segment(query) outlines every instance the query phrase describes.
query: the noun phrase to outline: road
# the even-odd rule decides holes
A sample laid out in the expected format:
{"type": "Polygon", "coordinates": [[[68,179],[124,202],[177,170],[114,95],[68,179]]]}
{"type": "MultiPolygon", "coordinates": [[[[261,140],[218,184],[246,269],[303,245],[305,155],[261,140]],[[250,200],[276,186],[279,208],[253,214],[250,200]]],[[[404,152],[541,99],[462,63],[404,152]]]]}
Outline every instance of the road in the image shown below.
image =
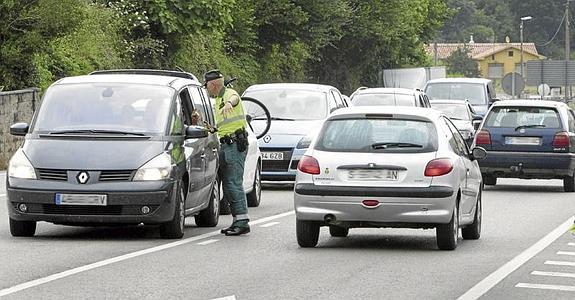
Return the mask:
{"type": "MultiPolygon", "coordinates": [[[[484,196],[484,225],[481,239],[476,241],[461,241],[456,251],[440,251],[435,247],[435,230],[370,229],[353,229],[348,238],[331,238],[324,227],[317,249],[302,249],[296,244],[292,192],[289,186],[272,186],[264,191],[261,206],[251,210],[252,234],[239,237],[224,237],[215,230],[230,224],[230,217],[223,217],[217,228],[196,228],[192,218],[188,219],[185,237],[179,241],[159,240],[157,230],[141,226],[125,228],[79,228],[40,223],[35,238],[14,238],[10,236],[5,204],[0,206],[0,292],[7,299],[52,299],[71,298],[94,299],[114,298],[147,299],[170,298],[187,299],[211,299],[225,297],[233,299],[456,299],[463,295],[462,299],[522,299],[533,298],[574,299],[575,293],[575,237],[564,230],[575,211],[575,195],[563,193],[560,181],[535,181],[501,180],[497,187],[487,187],[484,196]]],[[[4,174],[0,173],[0,200],[5,201],[4,174]]]]}

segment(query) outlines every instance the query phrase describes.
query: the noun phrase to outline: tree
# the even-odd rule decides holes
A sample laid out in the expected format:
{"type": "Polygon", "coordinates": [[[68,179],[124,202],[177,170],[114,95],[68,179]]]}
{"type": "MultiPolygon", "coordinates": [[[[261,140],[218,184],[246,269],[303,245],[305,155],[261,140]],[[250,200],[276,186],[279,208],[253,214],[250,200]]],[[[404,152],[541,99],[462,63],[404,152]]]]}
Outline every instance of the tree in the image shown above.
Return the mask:
{"type": "Polygon", "coordinates": [[[447,72],[451,74],[461,74],[467,77],[479,77],[480,74],[477,63],[471,58],[469,49],[465,46],[459,48],[450,55],[446,60],[447,72]]]}

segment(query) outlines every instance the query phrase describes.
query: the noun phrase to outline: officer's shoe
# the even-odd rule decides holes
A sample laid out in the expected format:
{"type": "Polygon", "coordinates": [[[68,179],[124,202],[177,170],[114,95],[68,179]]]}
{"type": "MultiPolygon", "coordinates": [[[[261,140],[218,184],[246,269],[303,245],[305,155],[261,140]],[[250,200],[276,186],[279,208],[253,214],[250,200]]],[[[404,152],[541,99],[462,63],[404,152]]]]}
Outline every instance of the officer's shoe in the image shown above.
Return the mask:
{"type": "Polygon", "coordinates": [[[223,234],[224,234],[229,231],[233,230],[234,226],[233,223],[230,227],[222,229],[221,230],[220,232],[223,234]]]}
{"type": "Polygon", "coordinates": [[[250,228],[249,225],[247,226],[233,226],[228,230],[223,233],[227,236],[236,236],[249,233],[250,232],[250,228]]]}

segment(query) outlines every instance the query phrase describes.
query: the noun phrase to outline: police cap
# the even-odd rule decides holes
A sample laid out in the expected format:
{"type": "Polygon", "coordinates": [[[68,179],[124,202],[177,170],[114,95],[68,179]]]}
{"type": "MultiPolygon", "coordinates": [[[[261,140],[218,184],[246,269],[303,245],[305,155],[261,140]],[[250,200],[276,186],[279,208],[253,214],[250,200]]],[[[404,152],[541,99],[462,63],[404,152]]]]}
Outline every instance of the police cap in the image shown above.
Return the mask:
{"type": "Polygon", "coordinates": [[[208,82],[212,80],[218,79],[224,77],[222,73],[219,70],[215,69],[216,70],[211,70],[205,73],[204,76],[204,85],[208,82]]]}

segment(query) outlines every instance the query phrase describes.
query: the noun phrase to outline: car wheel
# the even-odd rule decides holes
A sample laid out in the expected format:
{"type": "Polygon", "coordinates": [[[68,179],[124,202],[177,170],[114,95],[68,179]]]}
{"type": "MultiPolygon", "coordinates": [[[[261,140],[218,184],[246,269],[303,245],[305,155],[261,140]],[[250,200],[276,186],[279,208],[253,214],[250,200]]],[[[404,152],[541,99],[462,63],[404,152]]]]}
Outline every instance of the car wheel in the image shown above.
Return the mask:
{"type": "Polygon", "coordinates": [[[10,223],[10,231],[12,236],[17,237],[30,237],[34,235],[35,234],[36,226],[36,221],[20,221],[14,220],[11,218],[9,219],[10,223]]]}
{"type": "Polygon", "coordinates": [[[568,176],[563,179],[563,183],[564,191],[567,192],[575,192],[575,174],[574,172],[573,176],[568,176]]]}
{"type": "Polygon", "coordinates": [[[197,215],[195,216],[195,220],[196,224],[200,227],[215,227],[218,223],[219,219],[220,205],[219,181],[217,178],[213,185],[212,190],[210,197],[208,206],[197,215]]]}
{"type": "Polygon", "coordinates": [[[457,204],[453,211],[452,217],[449,223],[440,225],[436,227],[436,238],[439,249],[444,250],[452,250],[456,249],[457,245],[458,235],[459,230],[458,209],[457,204]]]}
{"type": "Polygon", "coordinates": [[[329,228],[330,235],[333,237],[347,237],[347,236],[349,233],[349,228],[332,225],[330,225],[329,228]]]}
{"type": "Polygon", "coordinates": [[[471,240],[475,240],[480,238],[481,233],[482,213],[482,192],[480,188],[479,193],[477,200],[475,216],[473,223],[462,228],[462,235],[463,239],[471,240]]]}
{"type": "Polygon", "coordinates": [[[176,198],[175,200],[176,204],[173,219],[167,223],[161,224],[160,229],[160,236],[165,239],[177,239],[182,238],[184,234],[185,220],[185,191],[183,182],[180,180],[177,184],[176,198]]]}
{"type": "Polygon", "coordinates": [[[253,188],[251,192],[247,194],[247,201],[248,207],[257,207],[260,205],[261,195],[261,170],[259,162],[257,165],[256,172],[253,185],[253,188]]]}
{"type": "Polygon", "coordinates": [[[231,210],[230,205],[228,201],[224,196],[221,181],[219,184],[220,205],[220,215],[229,215],[231,214],[231,210]]]}
{"type": "Polygon", "coordinates": [[[491,186],[495,186],[497,182],[497,177],[493,176],[494,175],[482,174],[484,184],[487,185],[491,186]]]}
{"type": "Polygon", "coordinates": [[[296,220],[296,231],[297,239],[299,246],[304,248],[311,247],[315,247],[318,243],[320,228],[319,222],[308,221],[296,220]]]}

